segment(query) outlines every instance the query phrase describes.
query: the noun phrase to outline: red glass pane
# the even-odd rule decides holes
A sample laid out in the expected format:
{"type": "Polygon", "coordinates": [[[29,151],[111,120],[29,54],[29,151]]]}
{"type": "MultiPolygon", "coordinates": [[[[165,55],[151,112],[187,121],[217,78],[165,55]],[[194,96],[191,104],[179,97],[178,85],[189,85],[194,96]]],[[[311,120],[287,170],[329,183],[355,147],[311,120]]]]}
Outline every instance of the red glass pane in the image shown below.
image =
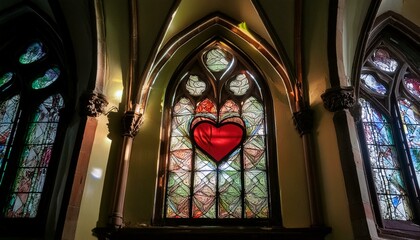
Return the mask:
{"type": "Polygon", "coordinates": [[[201,150],[208,154],[211,158],[217,162],[221,161],[224,158],[238,147],[242,143],[244,134],[244,129],[240,126],[234,123],[223,123],[217,126],[214,122],[204,121],[199,123],[194,127],[193,132],[194,141],[201,150]]]}

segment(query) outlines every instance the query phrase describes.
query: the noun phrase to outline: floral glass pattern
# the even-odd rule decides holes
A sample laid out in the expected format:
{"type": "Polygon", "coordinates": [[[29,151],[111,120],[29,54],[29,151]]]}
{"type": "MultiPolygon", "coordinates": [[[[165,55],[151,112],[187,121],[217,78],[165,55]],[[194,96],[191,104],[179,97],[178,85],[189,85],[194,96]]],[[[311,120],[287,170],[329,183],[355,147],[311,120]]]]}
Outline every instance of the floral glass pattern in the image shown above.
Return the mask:
{"type": "Polygon", "coordinates": [[[266,116],[262,94],[256,89],[252,89],[254,78],[249,72],[245,71],[243,64],[231,64],[237,59],[227,50],[216,45],[203,50],[202,57],[195,61],[194,67],[204,66],[203,72],[208,71],[220,74],[211,75],[204,81],[188,71],[187,76],[180,79],[180,87],[174,91],[176,101],[172,103],[170,116],[172,117],[169,143],[166,190],[163,215],[165,219],[268,219],[270,206],[267,161],[266,116]],[[244,74],[235,74],[238,70],[244,74]],[[187,91],[182,91],[184,84],[187,91]]]}

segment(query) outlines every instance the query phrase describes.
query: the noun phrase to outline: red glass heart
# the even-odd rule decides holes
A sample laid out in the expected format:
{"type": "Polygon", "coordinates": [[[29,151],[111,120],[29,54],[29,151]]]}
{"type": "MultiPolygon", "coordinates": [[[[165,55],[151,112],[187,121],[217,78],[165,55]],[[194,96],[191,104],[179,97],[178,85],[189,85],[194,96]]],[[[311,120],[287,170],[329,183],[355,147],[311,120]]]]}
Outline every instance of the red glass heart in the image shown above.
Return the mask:
{"type": "Polygon", "coordinates": [[[195,126],[193,130],[193,134],[194,140],[197,146],[214,160],[214,161],[219,162],[229,154],[235,150],[241,143],[244,135],[244,131],[242,127],[237,124],[229,122],[230,123],[223,123],[217,126],[216,124],[212,122],[205,121],[199,123],[195,126]]]}

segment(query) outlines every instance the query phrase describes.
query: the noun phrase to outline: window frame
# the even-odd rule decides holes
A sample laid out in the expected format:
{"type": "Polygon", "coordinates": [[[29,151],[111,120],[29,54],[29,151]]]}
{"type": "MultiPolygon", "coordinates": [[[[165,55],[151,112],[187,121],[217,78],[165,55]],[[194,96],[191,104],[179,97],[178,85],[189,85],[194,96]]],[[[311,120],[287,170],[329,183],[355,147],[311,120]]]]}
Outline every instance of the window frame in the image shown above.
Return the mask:
{"type": "MultiPolygon", "coordinates": [[[[388,83],[387,93],[383,95],[377,93],[364,87],[362,83],[359,84],[359,97],[363,98],[371,104],[373,108],[387,116],[391,127],[392,135],[398,156],[397,159],[401,167],[401,171],[406,185],[414,216],[413,221],[391,220],[382,218],[372,173],[368,151],[366,145],[363,123],[361,120],[357,122],[357,128],[365,171],[368,190],[379,235],[385,237],[417,237],[420,233],[420,204],[417,200],[420,196],[420,189],[416,190],[415,185],[420,186],[415,175],[410,179],[411,172],[414,173],[413,162],[407,163],[412,158],[407,155],[409,150],[402,127],[402,122],[398,103],[399,99],[404,98],[415,104],[419,101],[407,91],[403,82],[404,76],[408,71],[413,72],[420,77],[420,71],[416,70],[415,64],[404,54],[403,50],[397,49],[395,46],[401,43],[408,44],[416,49],[420,51],[418,44],[420,37],[416,34],[413,36],[406,34],[412,31],[405,31],[405,25],[391,17],[391,20],[385,21],[384,26],[378,27],[371,38],[373,39],[365,52],[364,62],[360,75],[368,73],[380,78],[376,80],[381,83],[388,83]],[[398,61],[398,66],[393,74],[386,74],[374,65],[370,60],[374,50],[383,45],[398,61]]],[[[416,56],[420,61],[420,53],[416,56]]]]}
{"type": "Polygon", "coordinates": [[[45,235],[46,227],[52,208],[53,199],[51,198],[56,188],[57,171],[62,159],[61,151],[63,146],[66,128],[69,123],[70,110],[73,106],[72,94],[73,84],[68,81],[70,75],[67,69],[67,64],[62,41],[59,35],[45,17],[28,6],[23,5],[12,9],[0,16],[0,29],[7,38],[0,42],[0,52],[7,52],[8,59],[0,59],[2,72],[4,63],[10,68],[15,70],[19,76],[13,80],[20,81],[8,89],[0,88],[4,93],[0,94],[0,101],[5,101],[15,95],[20,95],[19,103],[17,112],[21,113],[20,119],[16,129],[14,146],[9,159],[14,161],[13,165],[8,166],[0,191],[0,196],[4,196],[0,201],[0,231],[3,237],[40,237],[45,235]],[[42,191],[42,195],[36,217],[24,217],[16,218],[4,217],[4,209],[7,205],[10,185],[13,184],[26,136],[27,129],[37,108],[47,99],[59,93],[65,105],[59,110],[59,119],[57,126],[55,139],[52,145],[52,154],[47,169],[48,169],[42,191]],[[26,49],[28,44],[39,40],[47,46],[49,56],[41,58],[37,63],[24,66],[18,62],[18,58],[26,49]],[[25,75],[30,75],[39,77],[47,71],[48,67],[60,66],[60,75],[52,84],[41,89],[32,89],[25,75]],[[15,63],[10,62],[10,58],[15,58],[15,63]],[[31,94],[38,91],[37,95],[31,94]]]}
{"type": "MultiPolygon", "coordinates": [[[[165,94],[165,102],[162,121],[161,130],[162,139],[158,164],[158,177],[156,193],[155,206],[152,222],[154,226],[174,226],[178,225],[193,226],[209,225],[221,227],[226,226],[282,226],[281,218],[280,197],[277,168],[277,158],[274,129],[274,112],[271,94],[265,80],[264,75],[255,63],[242,51],[227,40],[219,37],[213,37],[205,42],[199,47],[190,52],[183,62],[177,68],[171,78],[166,89],[170,89],[165,94]],[[177,85],[181,83],[182,74],[194,64],[194,58],[199,58],[199,53],[211,48],[216,42],[230,50],[229,52],[245,66],[256,77],[263,86],[254,86],[261,91],[265,98],[261,102],[264,106],[265,120],[267,121],[265,125],[266,134],[265,138],[266,142],[267,155],[267,168],[269,212],[269,217],[262,219],[257,218],[253,219],[201,219],[195,218],[175,219],[165,218],[164,214],[166,194],[167,170],[170,135],[172,118],[171,116],[172,104],[176,102],[175,98],[177,85]]],[[[218,111],[223,106],[217,106],[218,111]]],[[[201,100],[208,98],[204,97],[201,100]]]]}

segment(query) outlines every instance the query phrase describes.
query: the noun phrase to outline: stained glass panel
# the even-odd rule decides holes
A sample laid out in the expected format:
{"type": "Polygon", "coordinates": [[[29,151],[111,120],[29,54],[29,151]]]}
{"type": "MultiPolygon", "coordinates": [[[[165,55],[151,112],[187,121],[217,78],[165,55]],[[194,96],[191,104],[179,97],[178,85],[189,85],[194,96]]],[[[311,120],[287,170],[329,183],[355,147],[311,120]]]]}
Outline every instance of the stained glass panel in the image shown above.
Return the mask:
{"type": "Polygon", "coordinates": [[[221,108],[220,111],[220,116],[221,120],[223,120],[230,117],[238,117],[239,115],[239,107],[235,102],[231,100],[227,100],[221,108]]]}
{"type": "Polygon", "coordinates": [[[8,82],[13,78],[14,74],[12,72],[8,72],[4,74],[2,74],[4,75],[0,77],[0,87],[7,83],[8,82]]]}
{"type": "Polygon", "coordinates": [[[32,218],[37,216],[40,201],[44,185],[51,156],[52,146],[54,144],[59,118],[59,112],[64,106],[64,102],[62,96],[58,94],[48,98],[39,106],[32,118],[32,121],[28,128],[23,149],[19,161],[17,174],[11,191],[8,197],[8,204],[4,210],[4,216],[14,218],[20,218],[25,217],[32,218]]]}
{"type": "Polygon", "coordinates": [[[206,88],[206,84],[204,81],[200,80],[198,76],[194,75],[190,75],[188,81],[187,79],[186,87],[187,91],[193,96],[200,96],[204,92],[206,88]]]}
{"type": "Polygon", "coordinates": [[[246,75],[242,73],[242,74],[237,75],[229,84],[229,89],[236,95],[240,96],[245,94],[249,88],[250,87],[249,82],[249,81],[246,75]]]}
{"type": "Polygon", "coordinates": [[[194,183],[193,208],[193,218],[216,218],[216,182],[217,184],[216,178],[217,176],[216,171],[195,171],[194,183]]]}
{"type": "Polygon", "coordinates": [[[20,97],[21,96],[17,95],[5,101],[0,104],[0,187],[7,167],[7,163],[8,153],[9,152],[7,148],[11,146],[10,139],[12,132],[12,128],[18,123],[18,119],[16,119],[17,115],[20,97]]]}
{"type": "Polygon", "coordinates": [[[56,67],[53,68],[49,69],[48,69],[42,77],[35,79],[32,83],[32,88],[35,89],[41,89],[46,87],[50,85],[54,82],[56,81],[60,74],[60,69],[56,67]]]}
{"type": "Polygon", "coordinates": [[[396,153],[392,131],[387,119],[382,113],[377,110],[366,100],[360,99],[362,107],[362,120],[368,151],[373,177],[382,217],[385,219],[400,220],[412,220],[412,215],[411,210],[405,207],[410,205],[406,187],[402,180],[403,179],[401,170],[396,153]]]}
{"type": "Polygon", "coordinates": [[[44,57],[46,54],[43,43],[41,42],[34,42],[27,48],[25,53],[22,54],[19,58],[19,62],[22,64],[29,64],[37,61],[44,57]]]}
{"type": "Polygon", "coordinates": [[[269,218],[269,189],[267,169],[266,116],[262,96],[249,94],[252,87],[257,86],[250,72],[242,70],[243,64],[233,65],[234,59],[230,53],[216,47],[201,53],[204,65],[199,64],[193,67],[195,70],[202,68],[207,77],[204,83],[197,75],[190,75],[186,81],[181,82],[181,91],[177,89],[173,91],[171,99],[180,99],[172,105],[167,172],[167,182],[164,218],[186,218],[190,219],[199,218],[203,220],[269,218]],[[233,75],[224,77],[213,73],[229,73],[228,69],[235,66],[239,69],[231,71],[233,75]],[[207,69],[214,74],[208,74],[207,69]]]}
{"type": "Polygon", "coordinates": [[[387,50],[380,48],[379,48],[374,51],[372,58],[374,65],[380,69],[381,70],[386,72],[393,73],[395,72],[398,66],[398,62],[390,56],[389,52],[387,50]]]}
{"type": "Polygon", "coordinates": [[[246,218],[267,218],[269,213],[268,210],[268,201],[267,176],[265,171],[255,170],[244,170],[245,196],[245,212],[246,218]]]}
{"type": "Polygon", "coordinates": [[[373,91],[382,95],[384,95],[387,91],[386,87],[382,84],[377,81],[373,75],[369,74],[361,74],[361,78],[360,79],[364,86],[373,91]]]}
{"type": "Polygon", "coordinates": [[[418,78],[410,77],[405,77],[404,80],[404,84],[406,88],[407,88],[409,92],[418,98],[420,98],[420,80],[418,78]]]}
{"type": "Polygon", "coordinates": [[[264,109],[262,104],[254,97],[249,97],[244,103],[242,107],[242,117],[245,123],[246,127],[247,134],[248,136],[257,135],[265,135],[264,109]]]}
{"type": "Polygon", "coordinates": [[[222,50],[218,48],[215,48],[210,50],[205,54],[205,58],[204,61],[207,67],[213,72],[219,72],[227,69],[228,66],[230,61],[229,60],[226,53],[222,50]]]}
{"type": "Polygon", "coordinates": [[[413,164],[417,180],[420,184],[420,114],[418,106],[413,104],[413,103],[406,99],[400,99],[398,103],[399,103],[399,107],[402,118],[403,125],[406,138],[410,153],[412,164],[413,164]]]}

